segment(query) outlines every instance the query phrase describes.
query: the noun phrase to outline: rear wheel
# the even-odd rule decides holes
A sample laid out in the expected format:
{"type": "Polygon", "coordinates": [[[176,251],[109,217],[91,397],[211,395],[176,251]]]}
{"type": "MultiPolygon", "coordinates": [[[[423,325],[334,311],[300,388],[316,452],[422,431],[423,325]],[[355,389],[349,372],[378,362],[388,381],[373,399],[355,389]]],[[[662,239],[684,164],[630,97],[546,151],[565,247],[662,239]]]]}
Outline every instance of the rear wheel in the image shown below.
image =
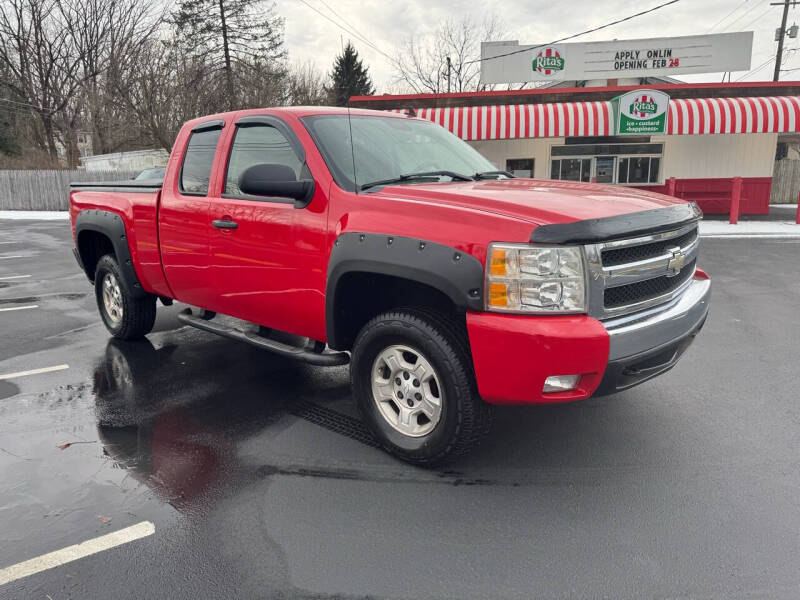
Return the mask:
{"type": "Polygon", "coordinates": [[[354,393],[361,413],[383,447],[392,454],[406,461],[425,466],[435,466],[449,462],[473,448],[489,430],[492,409],[482,401],[477,393],[464,327],[446,315],[421,309],[403,309],[379,315],[366,324],[357,337],[352,351],[351,376],[354,393]]]}
{"type": "Polygon", "coordinates": [[[99,311],[106,327],[115,338],[128,340],[141,338],[152,330],[155,321],[156,311],[156,300],[154,296],[148,294],[140,298],[136,298],[127,291],[127,287],[122,282],[122,276],[118,263],[113,255],[105,255],[98,262],[95,274],[95,293],[99,311]]]}

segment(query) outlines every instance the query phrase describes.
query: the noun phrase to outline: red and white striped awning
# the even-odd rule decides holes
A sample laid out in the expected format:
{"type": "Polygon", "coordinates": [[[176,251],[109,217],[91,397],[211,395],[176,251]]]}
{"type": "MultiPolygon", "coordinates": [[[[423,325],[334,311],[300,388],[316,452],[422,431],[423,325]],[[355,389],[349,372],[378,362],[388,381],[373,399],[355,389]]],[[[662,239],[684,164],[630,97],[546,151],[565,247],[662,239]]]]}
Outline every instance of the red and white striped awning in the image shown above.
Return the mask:
{"type": "MultiPolygon", "coordinates": [[[[417,116],[437,123],[466,140],[506,139],[573,136],[603,136],[612,134],[614,115],[609,101],[538,104],[497,105],[491,106],[427,108],[417,109],[417,116]]],[[[739,133],[789,133],[800,132],[800,97],[796,96],[770,97],[674,99],[670,101],[667,128],[668,135],[732,134],[739,133]]],[[[397,108],[394,112],[406,112],[397,108]]]]}

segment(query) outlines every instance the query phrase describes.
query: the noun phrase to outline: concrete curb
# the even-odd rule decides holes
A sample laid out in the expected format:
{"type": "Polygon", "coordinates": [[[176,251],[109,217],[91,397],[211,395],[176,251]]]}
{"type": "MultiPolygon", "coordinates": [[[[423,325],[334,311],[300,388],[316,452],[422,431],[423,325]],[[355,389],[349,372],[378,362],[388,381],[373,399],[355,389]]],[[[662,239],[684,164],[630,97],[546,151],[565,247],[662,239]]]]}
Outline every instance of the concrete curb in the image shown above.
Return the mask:
{"type": "Polygon", "coordinates": [[[69,211],[37,211],[15,210],[4,210],[0,212],[0,220],[69,220],[69,211]]]}

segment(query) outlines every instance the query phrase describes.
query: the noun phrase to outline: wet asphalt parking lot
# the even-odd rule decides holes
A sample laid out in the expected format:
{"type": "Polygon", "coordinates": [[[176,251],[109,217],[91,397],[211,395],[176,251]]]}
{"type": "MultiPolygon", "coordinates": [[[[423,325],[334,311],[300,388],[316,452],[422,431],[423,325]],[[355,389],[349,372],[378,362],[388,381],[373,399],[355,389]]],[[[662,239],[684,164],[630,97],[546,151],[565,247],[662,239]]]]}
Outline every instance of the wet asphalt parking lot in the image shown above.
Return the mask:
{"type": "Polygon", "coordinates": [[[156,331],[141,343],[113,343],[96,314],[93,292],[72,257],[68,222],[0,221],[0,376],[52,367],[58,370],[0,379],[0,579],[1,598],[578,598],[800,598],[800,318],[800,239],[704,240],[700,263],[715,281],[711,313],[704,331],[673,372],[620,395],[562,406],[501,409],[488,442],[447,471],[426,471],[397,462],[372,446],[351,405],[347,367],[327,370],[295,364],[230,340],[177,326],[177,307],[159,309],[156,331]],[[131,532],[130,540],[19,579],[5,568],[29,561],[118,531],[131,532]]]}

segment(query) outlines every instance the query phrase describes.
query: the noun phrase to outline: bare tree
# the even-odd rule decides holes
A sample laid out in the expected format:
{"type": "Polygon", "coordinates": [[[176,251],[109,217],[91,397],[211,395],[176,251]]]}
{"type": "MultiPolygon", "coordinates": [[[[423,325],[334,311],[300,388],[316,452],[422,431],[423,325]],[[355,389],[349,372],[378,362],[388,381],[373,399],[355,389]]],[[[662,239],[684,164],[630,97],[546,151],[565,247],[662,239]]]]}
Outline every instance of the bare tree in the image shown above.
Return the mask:
{"type": "Polygon", "coordinates": [[[77,74],[79,70],[79,60],[70,31],[57,26],[51,15],[60,13],[60,6],[56,0],[5,0],[0,6],[0,59],[12,77],[10,85],[16,94],[33,110],[40,120],[41,130],[36,132],[39,144],[53,158],[57,157],[56,136],[54,120],[57,113],[62,110],[77,91],[80,84],[77,74]]]}
{"type": "Polygon", "coordinates": [[[416,93],[432,93],[472,91],[479,89],[480,65],[480,42],[503,38],[503,29],[498,18],[491,14],[478,21],[468,14],[458,18],[444,21],[434,33],[429,36],[421,38],[409,37],[398,51],[393,64],[395,83],[416,93]]]}
{"type": "Polygon", "coordinates": [[[137,55],[142,47],[149,43],[157,34],[164,21],[165,10],[152,9],[150,4],[139,0],[117,0],[107,5],[98,6],[96,0],[82,0],[78,5],[82,15],[69,14],[69,20],[80,41],[81,66],[84,83],[80,94],[76,99],[74,110],[84,122],[90,125],[93,151],[98,154],[104,154],[137,144],[140,132],[131,126],[129,110],[115,92],[130,74],[129,61],[137,55]]]}
{"type": "Polygon", "coordinates": [[[10,76],[9,87],[37,117],[38,123],[33,129],[33,140],[55,160],[58,155],[57,141],[65,149],[68,166],[74,166],[78,163],[77,135],[82,123],[98,116],[99,78],[107,69],[114,54],[149,34],[150,30],[143,25],[147,11],[142,3],[134,0],[4,0],[0,4],[0,61],[10,76]]]}
{"type": "Polygon", "coordinates": [[[135,126],[150,144],[169,151],[180,127],[186,120],[217,111],[219,90],[208,83],[213,80],[215,66],[201,56],[187,55],[171,40],[151,40],[127,57],[124,70],[115,78],[116,94],[128,112],[128,123],[135,126]]]}
{"type": "Polygon", "coordinates": [[[287,96],[284,104],[295,105],[324,105],[328,103],[328,92],[326,88],[327,77],[311,61],[301,64],[295,64],[289,70],[287,80],[287,96]]]}

